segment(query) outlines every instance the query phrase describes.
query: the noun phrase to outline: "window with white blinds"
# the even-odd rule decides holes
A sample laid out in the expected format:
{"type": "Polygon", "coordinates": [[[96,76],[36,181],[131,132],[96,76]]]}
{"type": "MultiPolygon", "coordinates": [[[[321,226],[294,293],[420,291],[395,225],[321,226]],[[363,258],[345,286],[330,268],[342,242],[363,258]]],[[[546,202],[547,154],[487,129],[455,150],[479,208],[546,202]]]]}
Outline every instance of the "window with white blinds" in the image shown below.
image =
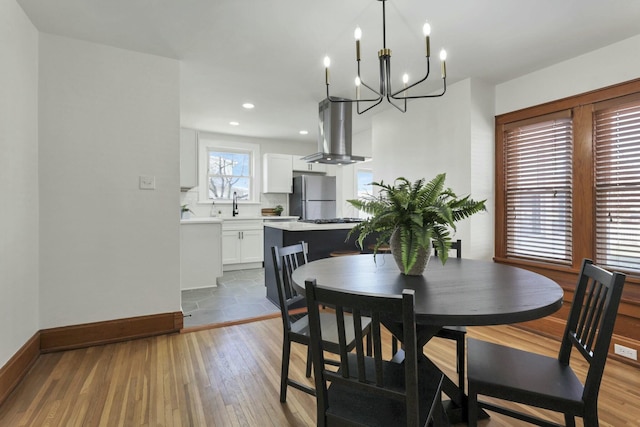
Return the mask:
{"type": "Polygon", "coordinates": [[[594,115],[595,169],[596,262],[602,265],[614,269],[638,273],[640,269],[640,100],[636,99],[629,103],[614,105],[610,102],[596,108],[594,115]]]}
{"type": "Polygon", "coordinates": [[[538,118],[534,122],[529,121],[505,126],[504,137],[504,182],[506,209],[506,257],[516,257],[569,265],[572,260],[572,123],[570,111],[554,115],[538,118]]]}

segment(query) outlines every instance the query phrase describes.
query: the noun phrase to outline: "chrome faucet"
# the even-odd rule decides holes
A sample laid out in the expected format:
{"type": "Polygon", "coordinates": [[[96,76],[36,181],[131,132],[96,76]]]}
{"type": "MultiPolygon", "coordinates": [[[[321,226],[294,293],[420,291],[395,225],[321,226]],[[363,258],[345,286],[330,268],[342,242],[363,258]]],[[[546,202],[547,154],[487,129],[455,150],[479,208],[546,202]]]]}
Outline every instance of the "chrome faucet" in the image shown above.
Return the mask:
{"type": "Polygon", "coordinates": [[[232,216],[237,216],[239,212],[238,211],[238,205],[237,196],[237,192],[234,191],[233,193],[232,212],[232,216]]]}

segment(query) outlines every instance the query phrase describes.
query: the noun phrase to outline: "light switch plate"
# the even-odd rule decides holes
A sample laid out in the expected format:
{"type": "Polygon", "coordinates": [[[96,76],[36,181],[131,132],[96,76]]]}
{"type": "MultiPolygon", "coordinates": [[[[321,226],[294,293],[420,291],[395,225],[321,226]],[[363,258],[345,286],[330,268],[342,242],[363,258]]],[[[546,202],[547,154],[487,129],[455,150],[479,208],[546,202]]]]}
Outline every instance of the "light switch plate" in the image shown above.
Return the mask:
{"type": "Polygon", "coordinates": [[[139,176],[139,188],[145,190],[155,190],[155,176],[154,176],[143,175],[139,176]]]}

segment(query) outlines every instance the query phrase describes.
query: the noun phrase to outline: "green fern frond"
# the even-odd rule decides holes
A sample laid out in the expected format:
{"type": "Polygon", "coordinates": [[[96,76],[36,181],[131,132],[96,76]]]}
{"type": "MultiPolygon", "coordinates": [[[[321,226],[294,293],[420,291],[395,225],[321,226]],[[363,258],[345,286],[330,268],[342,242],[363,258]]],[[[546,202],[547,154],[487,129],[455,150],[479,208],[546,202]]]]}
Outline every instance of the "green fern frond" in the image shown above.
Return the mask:
{"type": "Polygon", "coordinates": [[[351,229],[347,238],[357,234],[357,243],[361,249],[365,238],[373,234],[377,235],[374,252],[374,256],[380,245],[387,244],[394,230],[399,229],[403,271],[408,272],[416,262],[419,248],[430,251],[432,239],[438,250],[438,254],[443,264],[447,261],[451,241],[450,230],[456,230],[455,223],[478,212],[486,210],[485,200],[477,202],[467,196],[460,198],[449,188],[445,187],[446,174],[442,173],[427,182],[424,178],[411,182],[403,177],[397,178],[392,185],[386,184],[382,181],[371,183],[380,190],[377,196],[369,195],[359,199],[347,201],[355,208],[371,216],[351,229]]]}

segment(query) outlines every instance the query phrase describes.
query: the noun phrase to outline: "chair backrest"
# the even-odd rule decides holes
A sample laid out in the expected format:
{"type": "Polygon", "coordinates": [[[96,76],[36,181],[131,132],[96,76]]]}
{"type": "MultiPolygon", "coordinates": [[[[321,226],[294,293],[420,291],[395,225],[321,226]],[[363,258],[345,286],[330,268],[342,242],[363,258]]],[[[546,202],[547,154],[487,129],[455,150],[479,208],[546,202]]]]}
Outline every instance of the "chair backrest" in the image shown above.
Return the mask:
{"type": "Polygon", "coordinates": [[[584,259],[582,266],[565,330],[558,358],[562,363],[569,364],[571,351],[574,346],[589,364],[588,370],[584,386],[583,401],[595,404],[606,361],[615,321],[625,279],[625,274],[609,272],[593,264],[592,260],[584,259]]]}
{"type": "Polygon", "coordinates": [[[414,290],[405,289],[402,295],[388,296],[349,293],[333,289],[317,286],[314,279],[305,281],[310,326],[311,346],[315,380],[318,412],[318,425],[325,425],[325,414],[328,407],[328,398],[327,394],[328,382],[336,383],[352,388],[354,393],[363,392],[372,393],[405,402],[407,410],[407,425],[418,425],[418,380],[416,329],[414,308],[415,302],[414,290]],[[405,353],[404,368],[406,389],[387,388],[382,366],[383,362],[381,339],[381,319],[392,319],[403,322],[405,353]],[[319,305],[331,306],[333,308],[327,312],[335,314],[338,327],[338,334],[340,367],[338,372],[326,369],[323,352],[325,344],[322,338],[319,305]],[[366,357],[362,342],[362,314],[371,318],[371,336],[373,347],[373,356],[366,357]],[[356,346],[353,352],[348,352],[345,321],[353,322],[356,346]],[[365,363],[371,368],[372,359],[375,369],[366,371],[365,363]]]}
{"type": "Polygon", "coordinates": [[[291,276],[293,271],[300,266],[307,263],[307,247],[306,242],[302,241],[296,244],[279,248],[276,246],[272,247],[272,255],[280,308],[285,329],[290,331],[291,325],[291,319],[289,313],[289,307],[300,300],[304,299],[304,296],[297,293],[292,285],[292,281],[291,276]]]}
{"type": "MultiPolygon", "coordinates": [[[[455,241],[451,241],[450,251],[451,250],[455,250],[456,252],[456,257],[461,259],[462,255],[462,246],[461,241],[462,240],[458,239],[455,241]]],[[[433,242],[434,254],[436,257],[438,254],[438,250],[437,246],[435,242],[433,242]]]]}

